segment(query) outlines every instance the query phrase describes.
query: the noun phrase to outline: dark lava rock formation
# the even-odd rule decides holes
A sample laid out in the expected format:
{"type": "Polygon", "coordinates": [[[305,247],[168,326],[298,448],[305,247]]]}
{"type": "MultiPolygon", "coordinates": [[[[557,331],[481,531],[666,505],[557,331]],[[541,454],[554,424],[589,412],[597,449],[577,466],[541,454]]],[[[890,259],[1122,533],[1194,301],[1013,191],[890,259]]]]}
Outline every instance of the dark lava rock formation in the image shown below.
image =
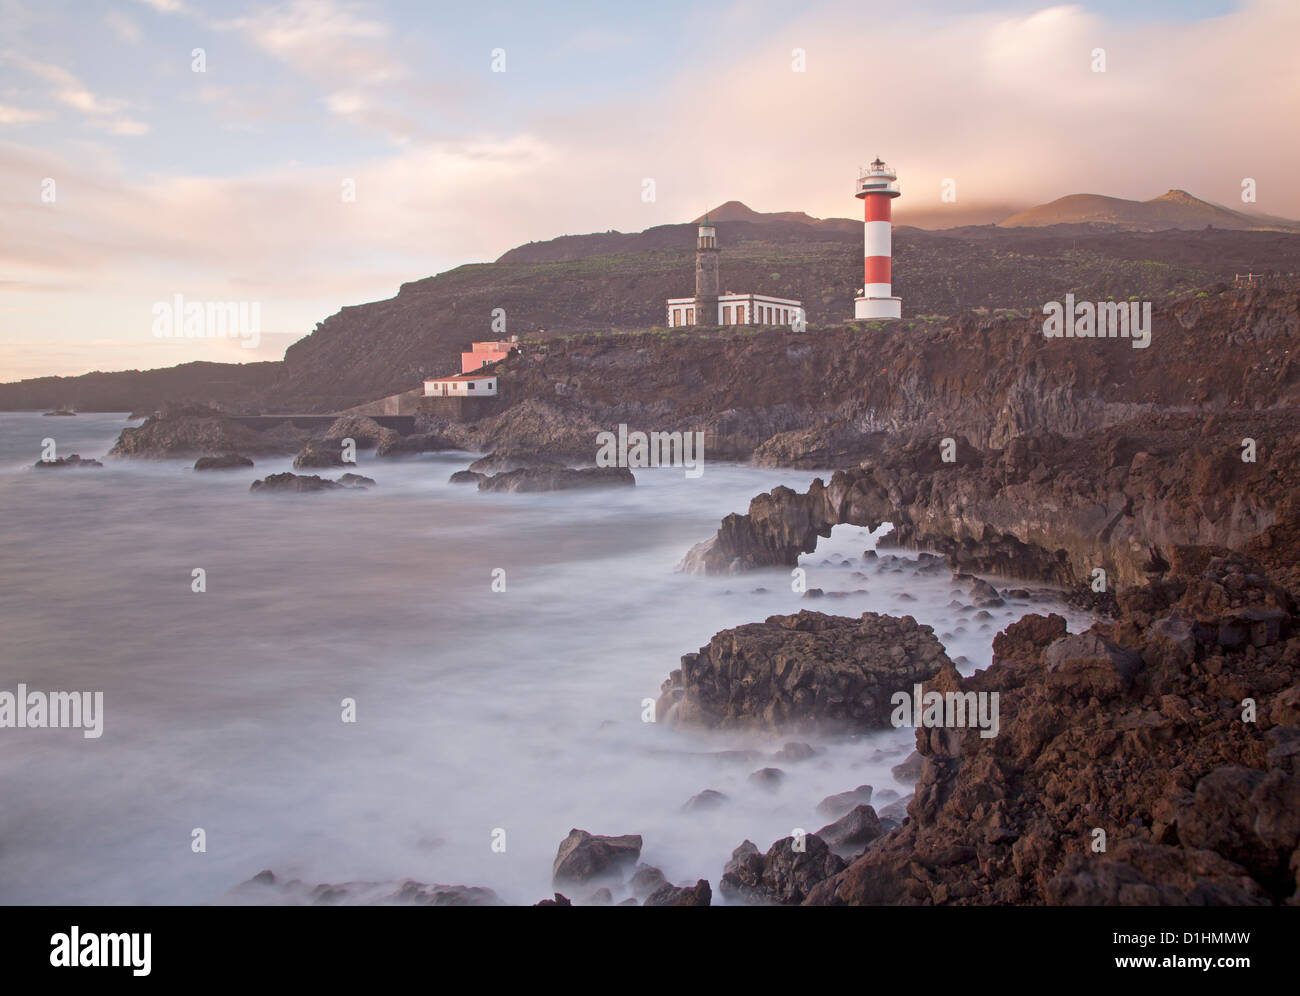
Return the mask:
{"type": "Polygon", "coordinates": [[[269,870],[264,870],[231,891],[227,898],[232,902],[262,905],[328,905],[439,906],[498,906],[504,904],[492,889],[459,885],[426,884],[410,880],[399,882],[351,882],[313,885],[297,879],[283,880],[269,870]]]}
{"type": "Polygon", "coordinates": [[[335,467],[340,467],[345,465],[342,448],[339,441],[309,440],[293,460],[293,468],[298,469],[323,469],[335,467]]]}
{"type": "Polygon", "coordinates": [[[891,542],[943,553],[955,570],[1016,576],[1087,588],[1098,568],[1105,571],[1109,588],[1138,583],[1166,569],[1176,547],[1217,545],[1240,550],[1279,522],[1296,520],[1300,486],[1300,412],[1214,416],[1167,415],[1069,440],[1052,434],[1016,437],[1002,450],[978,450],[958,439],[946,463],[942,438],[915,439],[854,470],[837,472],[828,485],[817,479],[805,494],[781,487],[752,500],[748,514],[725,517],[715,537],[692,548],[682,564],[686,570],[724,574],[765,566],[792,566],[838,523],[877,528],[886,521],[894,524],[891,542]],[[1243,460],[1245,438],[1256,441],[1255,461],[1243,460]]]}
{"type": "Polygon", "coordinates": [[[253,482],[249,491],[277,493],[311,493],[330,490],[347,489],[364,489],[374,485],[375,481],[371,478],[350,473],[344,474],[336,481],[315,475],[305,476],[286,472],[270,475],[264,479],[253,482]]]}
{"type": "Polygon", "coordinates": [[[525,467],[482,478],[478,483],[478,490],[490,492],[515,492],[519,493],[631,486],[635,486],[635,478],[629,469],[616,467],[571,469],[563,467],[525,467]]]}
{"type": "Polygon", "coordinates": [[[254,466],[254,460],[237,453],[227,453],[222,455],[200,457],[195,463],[193,469],[197,471],[204,471],[230,469],[240,469],[254,466]]]}
{"type": "Polygon", "coordinates": [[[159,412],[148,417],[140,426],[124,428],[109,455],[114,457],[145,458],[198,457],[215,453],[235,452],[268,455],[292,453],[301,446],[307,434],[286,423],[260,431],[252,430],[228,420],[223,412],[208,406],[168,404],[159,412]]]}
{"type": "Polygon", "coordinates": [[[911,616],[898,618],[867,612],[857,619],[806,610],[722,631],[696,653],[683,655],[680,667],[664,682],[656,707],[656,721],[726,728],[867,730],[889,726],[891,695],[935,676],[950,661],[930,627],[917,624],[911,616]]]}
{"type": "Polygon", "coordinates": [[[563,882],[585,882],[598,877],[616,874],[626,866],[634,865],[640,856],[643,839],[638,835],[607,836],[595,835],[575,827],[560,845],[553,866],[553,878],[556,884],[563,882]]]}
{"type": "Polygon", "coordinates": [[[987,740],[974,729],[929,728],[916,731],[923,769],[905,823],[875,841],[854,862],[806,888],[805,904],[1299,904],[1300,867],[1300,642],[1293,594],[1266,577],[1259,563],[1239,554],[1210,554],[1197,574],[1171,575],[1120,594],[1118,619],[1092,627],[1090,649],[1068,635],[1060,616],[1026,616],[995,638],[993,666],[964,679],[948,667],[926,688],[999,693],[1002,732],[987,740]]]}
{"type": "Polygon", "coordinates": [[[723,895],[753,904],[768,905],[799,905],[817,885],[838,874],[845,868],[845,861],[833,852],[827,843],[815,834],[806,834],[800,842],[790,836],[775,842],[764,855],[748,839],[734,850],[720,880],[719,888],[723,895]]]}
{"type": "Polygon", "coordinates": [[[33,466],[38,469],[97,468],[104,466],[100,461],[89,458],[82,458],[77,454],[73,454],[67,457],[60,457],[50,461],[42,460],[36,461],[33,466]]]}

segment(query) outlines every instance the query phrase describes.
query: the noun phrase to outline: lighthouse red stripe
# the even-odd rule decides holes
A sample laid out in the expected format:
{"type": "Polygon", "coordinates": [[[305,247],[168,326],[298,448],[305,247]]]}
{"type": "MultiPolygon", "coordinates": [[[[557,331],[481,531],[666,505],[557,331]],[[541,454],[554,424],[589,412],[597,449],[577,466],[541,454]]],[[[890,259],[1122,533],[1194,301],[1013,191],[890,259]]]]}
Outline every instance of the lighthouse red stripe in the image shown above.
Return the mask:
{"type": "Polygon", "coordinates": [[[865,258],[865,284],[891,284],[891,258],[887,256],[871,256],[865,258]]]}
{"type": "Polygon", "coordinates": [[[865,218],[866,222],[879,221],[891,222],[891,198],[883,195],[869,195],[864,198],[865,204],[865,218]]]}

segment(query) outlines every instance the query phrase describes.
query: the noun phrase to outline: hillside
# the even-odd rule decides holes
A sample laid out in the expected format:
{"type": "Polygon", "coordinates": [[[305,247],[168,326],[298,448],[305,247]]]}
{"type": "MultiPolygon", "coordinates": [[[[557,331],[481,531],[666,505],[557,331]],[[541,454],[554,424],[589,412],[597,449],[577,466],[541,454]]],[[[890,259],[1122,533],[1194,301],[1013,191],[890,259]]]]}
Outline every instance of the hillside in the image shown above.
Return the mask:
{"type": "Polygon", "coordinates": [[[1300,232],[1300,223],[1231,209],[1199,199],[1182,190],[1175,189],[1145,202],[1093,194],[1074,194],[1017,213],[998,223],[1004,228],[1039,227],[1063,224],[1092,224],[1114,226],[1135,231],[1156,231],[1168,229],[1202,229],[1208,226],[1232,230],[1275,230],[1300,232]]]}
{"type": "MultiPolygon", "coordinates": [[[[489,334],[492,309],[505,308],[509,332],[542,338],[605,331],[646,329],[665,325],[664,299],[693,293],[694,225],[661,226],[636,235],[608,234],[573,237],[518,248],[495,263],[464,267],[405,285],[394,299],[342,310],[288,350],[277,400],[307,408],[345,407],[413,387],[424,374],[454,369],[466,341],[489,334]]],[[[1003,229],[987,226],[938,232],[901,228],[895,232],[895,289],[904,300],[904,315],[954,315],[973,308],[1039,309],[1069,292],[1090,300],[1139,298],[1155,300],[1250,271],[1300,272],[1300,235],[1218,231],[1139,233],[1041,229],[1003,229]]],[[[719,222],[724,290],[759,292],[803,300],[812,327],[835,325],[849,318],[853,291],[861,282],[861,232],[832,232],[796,222],[756,223],[719,222]]]]}
{"type": "Polygon", "coordinates": [[[844,326],[800,334],[788,330],[592,335],[530,348],[498,367],[502,385],[514,397],[543,399],[566,412],[566,423],[706,431],[710,453],[781,465],[844,466],[871,452],[873,432],[957,434],[982,447],[1000,448],[1017,435],[1046,431],[1072,436],[1158,412],[1274,410],[1300,407],[1300,277],[1267,284],[1189,292],[1154,304],[1151,347],[1137,350],[1123,340],[1048,340],[1042,334],[1042,312],[904,320],[857,328],[844,326]]]}
{"type": "Polygon", "coordinates": [[[205,403],[218,403],[230,408],[258,405],[281,373],[281,363],[272,361],[241,364],[198,361],[172,367],[141,371],[96,372],[73,377],[41,377],[0,385],[0,410],[36,410],[62,408],[85,411],[152,411],[160,408],[165,400],[182,399],[205,403]]]}
{"type": "MultiPolygon", "coordinates": [[[[640,233],[609,232],[560,238],[519,246],[492,263],[467,265],[406,284],[390,299],[343,308],[287,350],[283,364],[259,364],[254,368],[194,363],[167,370],[38,379],[0,386],[0,409],[71,407],[117,410],[156,407],[164,398],[302,411],[338,411],[417,386],[423,376],[457,370],[460,352],[471,339],[493,337],[492,311],[505,309],[508,332],[543,339],[594,333],[653,329],[665,324],[664,299],[693,294],[694,224],[657,226],[640,233]]],[[[1171,299],[1191,289],[1231,280],[1240,272],[1300,273],[1300,234],[1201,228],[1191,231],[1123,231],[1078,224],[1041,227],[977,226],[934,231],[899,226],[895,231],[895,289],[903,299],[904,316],[957,316],[973,309],[1016,309],[1039,313],[1043,304],[1073,292],[1078,299],[1171,299]]],[[[795,212],[767,216],[730,201],[717,212],[737,219],[718,221],[723,288],[801,299],[814,329],[846,322],[861,275],[861,224],[843,219],[816,220],[795,212]]]]}

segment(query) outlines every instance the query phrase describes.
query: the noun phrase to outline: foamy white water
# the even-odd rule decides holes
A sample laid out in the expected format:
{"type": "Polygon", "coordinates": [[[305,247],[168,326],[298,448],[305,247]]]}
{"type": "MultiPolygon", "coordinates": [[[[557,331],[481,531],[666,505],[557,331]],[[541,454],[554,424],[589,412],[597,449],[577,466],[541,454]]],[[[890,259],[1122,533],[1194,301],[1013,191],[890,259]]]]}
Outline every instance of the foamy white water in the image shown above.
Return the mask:
{"type": "MultiPolygon", "coordinates": [[[[763,848],[798,827],[813,831],[828,821],[813,811],[822,797],[869,782],[877,808],[909,790],[888,771],[912,749],[911,729],[835,739],[684,732],[641,722],[642,706],[680,659],[723,628],[805,608],[853,616],[867,610],[910,615],[934,627],[966,672],[989,664],[992,634],[1026,612],[1063,609],[1017,601],[981,622],[948,606],[953,597],[970,601],[945,570],[927,577],[862,561],[868,531],[844,526],[804,559],[810,587],[867,593],[808,602],[792,590],[787,570],[705,579],[674,571],[684,552],[755,495],[781,483],[802,491],[817,473],[710,464],[698,480],[671,469],[637,471],[637,488],[531,496],[485,494],[446,481],[471,455],[433,454],[407,461],[380,461],[362,453],[359,470],[379,482],[371,491],[294,496],[249,494],[251,480],[290,468],[290,458],[262,459],[249,471],[193,473],[190,461],[105,461],[104,469],[34,471],[44,437],[55,437],[59,454],[102,457],[126,422],[121,415],[0,414],[0,617],[4,633],[0,689],[104,691],[104,736],[86,740],[78,730],[0,729],[0,903],[195,903],[229,901],[228,891],[263,868],[313,883],[411,879],[492,887],[508,902],[531,903],[548,896],[555,849],[571,827],[644,836],[643,857],[677,883],[717,880],[732,849],[747,837],[763,848]],[[811,742],[823,752],[809,761],[736,763],[715,753],[740,747],[772,752],[792,738],[811,742]],[[705,788],[730,796],[716,811],[683,812],[682,803],[705,788]],[[751,771],[775,763],[787,776],[775,794],[748,782],[751,771]],[[340,721],[343,698],[357,700],[357,724],[340,721]],[[191,852],[191,830],[206,830],[207,853],[191,852]],[[195,566],[207,572],[207,592],[190,591],[195,566]],[[506,592],[492,592],[493,569],[506,570],[506,592]],[[497,828],[506,830],[506,852],[491,850],[497,828]]],[[[1084,617],[1064,611],[1076,630],[1084,617]]]]}

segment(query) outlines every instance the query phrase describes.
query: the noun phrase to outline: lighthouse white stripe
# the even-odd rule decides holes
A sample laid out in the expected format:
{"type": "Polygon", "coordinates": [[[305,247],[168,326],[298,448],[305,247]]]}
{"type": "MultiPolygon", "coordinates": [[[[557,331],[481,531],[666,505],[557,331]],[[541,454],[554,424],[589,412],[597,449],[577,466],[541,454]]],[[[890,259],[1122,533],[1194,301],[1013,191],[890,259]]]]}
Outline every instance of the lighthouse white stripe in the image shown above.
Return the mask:
{"type": "Polygon", "coordinates": [[[863,296],[868,298],[891,297],[891,284],[865,284],[863,296]]]}
{"type": "Polygon", "coordinates": [[[864,256],[891,256],[891,223],[883,221],[865,222],[864,229],[864,256]]]}

